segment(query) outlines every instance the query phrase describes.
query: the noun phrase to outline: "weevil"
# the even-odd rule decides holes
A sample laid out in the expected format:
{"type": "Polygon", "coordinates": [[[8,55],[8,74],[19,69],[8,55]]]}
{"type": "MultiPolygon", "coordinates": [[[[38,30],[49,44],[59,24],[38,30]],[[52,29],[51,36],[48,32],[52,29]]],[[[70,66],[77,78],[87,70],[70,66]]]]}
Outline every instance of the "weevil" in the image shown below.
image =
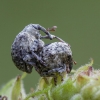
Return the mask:
{"type": "Polygon", "coordinates": [[[41,39],[44,38],[48,38],[52,40],[53,39],[53,35],[50,34],[49,31],[48,32],[45,28],[38,24],[30,24],[28,25],[18,34],[14,40],[14,41],[11,47],[11,53],[12,59],[16,67],[20,70],[24,71],[28,73],[31,73],[32,71],[33,66],[36,66],[36,63],[38,63],[42,65],[42,66],[46,66],[42,59],[38,56],[38,53],[41,51],[45,44],[41,39]],[[40,34],[40,30],[44,32],[47,35],[43,36],[40,34]]]}
{"type": "Polygon", "coordinates": [[[48,45],[45,45],[41,51],[39,57],[40,55],[40,57],[47,65],[46,67],[39,65],[38,64],[35,68],[40,75],[40,76],[45,77],[54,77],[54,82],[56,86],[57,80],[57,75],[58,73],[61,77],[61,82],[63,79],[63,72],[65,72],[70,73],[70,72],[72,69],[73,65],[73,61],[72,52],[70,48],[70,45],[68,43],[62,42],[55,42],[48,45]]]}

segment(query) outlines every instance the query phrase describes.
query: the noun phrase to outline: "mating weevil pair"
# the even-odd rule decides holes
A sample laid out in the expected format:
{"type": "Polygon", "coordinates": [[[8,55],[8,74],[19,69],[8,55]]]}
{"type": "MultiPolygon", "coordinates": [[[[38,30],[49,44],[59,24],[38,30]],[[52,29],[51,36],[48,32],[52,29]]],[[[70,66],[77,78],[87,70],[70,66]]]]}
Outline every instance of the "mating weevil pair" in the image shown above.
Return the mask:
{"type": "MultiPolygon", "coordinates": [[[[61,77],[62,75],[62,73],[66,71],[69,73],[71,70],[73,65],[72,52],[69,45],[64,41],[60,38],[56,36],[50,34],[49,31],[51,30],[52,32],[52,29],[49,29],[47,30],[43,27],[38,24],[29,24],[18,34],[14,40],[14,41],[11,47],[11,53],[12,59],[15,65],[18,69],[28,73],[31,73],[32,71],[33,66],[34,66],[36,71],[41,75],[39,76],[46,77],[54,77],[54,81],[56,85],[57,77],[56,75],[59,74],[61,77]],[[61,42],[55,42],[47,45],[41,40],[45,38],[49,39],[51,40],[55,38],[59,40],[61,42]],[[43,36],[40,34],[40,30],[44,32],[47,35],[43,36]]],[[[63,80],[63,76],[61,79],[63,80]]]]}

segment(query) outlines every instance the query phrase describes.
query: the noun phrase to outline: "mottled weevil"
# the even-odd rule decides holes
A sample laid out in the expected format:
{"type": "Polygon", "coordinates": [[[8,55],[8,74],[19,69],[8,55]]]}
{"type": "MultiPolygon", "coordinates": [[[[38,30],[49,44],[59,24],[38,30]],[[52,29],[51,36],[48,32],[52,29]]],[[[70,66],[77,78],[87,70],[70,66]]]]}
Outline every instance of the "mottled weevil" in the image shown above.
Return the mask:
{"type": "Polygon", "coordinates": [[[72,52],[70,48],[70,45],[68,43],[60,42],[55,42],[53,43],[52,43],[48,45],[44,46],[40,53],[39,57],[40,55],[40,58],[48,65],[45,67],[43,66],[38,64],[35,68],[40,75],[40,76],[45,77],[54,77],[54,82],[56,86],[57,80],[57,75],[60,75],[61,76],[61,80],[63,80],[63,72],[71,73],[69,72],[72,70],[73,64],[72,52]]]}

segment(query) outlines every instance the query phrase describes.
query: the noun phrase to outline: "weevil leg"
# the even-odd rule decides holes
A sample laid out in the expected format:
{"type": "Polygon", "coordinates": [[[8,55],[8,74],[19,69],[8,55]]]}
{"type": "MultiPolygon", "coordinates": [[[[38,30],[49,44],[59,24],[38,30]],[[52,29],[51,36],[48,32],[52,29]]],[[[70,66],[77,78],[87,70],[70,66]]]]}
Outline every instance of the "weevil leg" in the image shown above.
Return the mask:
{"type": "Polygon", "coordinates": [[[34,24],[34,28],[35,28],[44,32],[49,38],[50,39],[52,40],[52,37],[50,33],[49,34],[49,30],[48,32],[45,28],[38,24],[36,24],[38,25],[34,24]]]}
{"type": "MultiPolygon", "coordinates": [[[[61,42],[66,43],[65,41],[58,37],[54,35],[51,35],[52,39],[56,39],[61,42]]],[[[44,36],[41,36],[41,39],[49,39],[48,35],[44,36]]]]}
{"type": "Polygon", "coordinates": [[[37,66],[36,63],[31,61],[31,60],[35,58],[37,61],[38,62],[43,66],[46,67],[47,66],[37,54],[33,52],[30,52],[33,54],[27,54],[23,59],[25,62],[26,63],[33,66],[37,66]]]}
{"type": "Polygon", "coordinates": [[[48,73],[48,71],[44,71],[40,73],[41,77],[52,77],[56,74],[50,73],[48,73]]]}
{"type": "Polygon", "coordinates": [[[40,73],[42,77],[53,77],[54,81],[54,84],[57,85],[57,77],[56,73],[58,73],[60,75],[61,79],[62,82],[63,80],[63,74],[61,73],[66,72],[66,66],[67,65],[63,64],[64,65],[58,68],[55,68],[48,71],[44,71],[43,73],[43,71],[40,73]]]}
{"type": "Polygon", "coordinates": [[[41,38],[45,38],[48,39],[48,38],[52,40],[52,39],[56,38],[57,39],[61,42],[66,43],[65,41],[58,37],[50,34],[49,31],[48,31],[43,27],[40,25],[38,25],[38,29],[44,32],[45,34],[46,32],[46,36],[42,36],[41,38]]]}
{"type": "Polygon", "coordinates": [[[41,39],[49,39],[49,36],[47,35],[43,36],[41,36],[41,39]]]}
{"type": "Polygon", "coordinates": [[[46,67],[46,65],[42,60],[36,53],[32,52],[32,55],[37,61],[38,62],[42,65],[46,67]]]}
{"type": "Polygon", "coordinates": [[[64,67],[60,66],[62,67],[52,69],[48,71],[48,74],[49,76],[54,74],[55,73],[62,73],[66,71],[66,65],[62,66],[64,67]]]}
{"type": "Polygon", "coordinates": [[[30,61],[26,62],[26,63],[32,66],[36,66],[37,65],[33,62],[30,61]]]}
{"type": "Polygon", "coordinates": [[[52,39],[56,38],[57,39],[61,42],[66,43],[65,41],[58,37],[50,34],[49,31],[48,32],[45,28],[38,24],[38,30],[40,30],[44,32],[45,34],[46,32],[46,36],[41,36],[42,40],[43,38],[48,39],[48,38],[52,40],[52,39]]]}
{"type": "Polygon", "coordinates": [[[67,68],[67,72],[68,70],[70,74],[71,69],[72,71],[73,63],[73,59],[71,55],[69,55],[68,58],[68,63],[66,64],[67,68]]]}
{"type": "Polygon", "coordinates": [[[66,66],[67,65],[63,64],[64,65],[59,68],[56,68],[49,71],[48,70],[48,74],[55,73],[59,73],[60,77],[61,77],[61,81],[63,81],[63,74],[61,73],[66,72],[66,66]]]}
{"type": "Polygon", "coordinates": [[[60,78],[61,76],[61,81],[63,81],[63,74],[62,73],[66,71],[66,64],[63,64],[63,68],[62,66],[59,72],[60,78]]]}
{"type": "Polygon", "coordinates": [[[57,72],[61,73],[66,71],[66,64],[63,64],[63,66],[61,66],[59,71],[57,72]]]}
{"type": "Polygon", "coordinates": [[[54,37],[59,40],[60,42],[67,43],[65,41],[60,38],[56,36],[54,37]]]}

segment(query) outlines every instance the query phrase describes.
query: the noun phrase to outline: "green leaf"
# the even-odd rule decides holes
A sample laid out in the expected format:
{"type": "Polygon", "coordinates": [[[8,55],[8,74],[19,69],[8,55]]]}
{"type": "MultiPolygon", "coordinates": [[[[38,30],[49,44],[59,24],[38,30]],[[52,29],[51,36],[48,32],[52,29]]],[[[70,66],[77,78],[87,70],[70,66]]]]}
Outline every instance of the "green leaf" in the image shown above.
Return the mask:
{"type": "Polygon", "coordinates": [[[26,95],[23,85],[22,80],[24,77],[25,79],[26,73],[23,73],[22,76],[18,76],[15,82],[13,87],[11,96],[11,100],[16,100],[24,98],[26,95]]]}
{"type": "Polygon", "coordinates": [[[7,96],[8,100],[11,100],[11,92],[14,85],[15,79],[10,80],[7,84],[3,85],[3,86],[0,90],[0,95],[5,96],[3,95],[7,96]]]}
{"type": "Polygon", "coordinates": [[[12,90],[11,99],[12,100],[18,100],[19,97],[21,92],[21,76],[18,76],[14,84],[14,86],[12,90]]]}

